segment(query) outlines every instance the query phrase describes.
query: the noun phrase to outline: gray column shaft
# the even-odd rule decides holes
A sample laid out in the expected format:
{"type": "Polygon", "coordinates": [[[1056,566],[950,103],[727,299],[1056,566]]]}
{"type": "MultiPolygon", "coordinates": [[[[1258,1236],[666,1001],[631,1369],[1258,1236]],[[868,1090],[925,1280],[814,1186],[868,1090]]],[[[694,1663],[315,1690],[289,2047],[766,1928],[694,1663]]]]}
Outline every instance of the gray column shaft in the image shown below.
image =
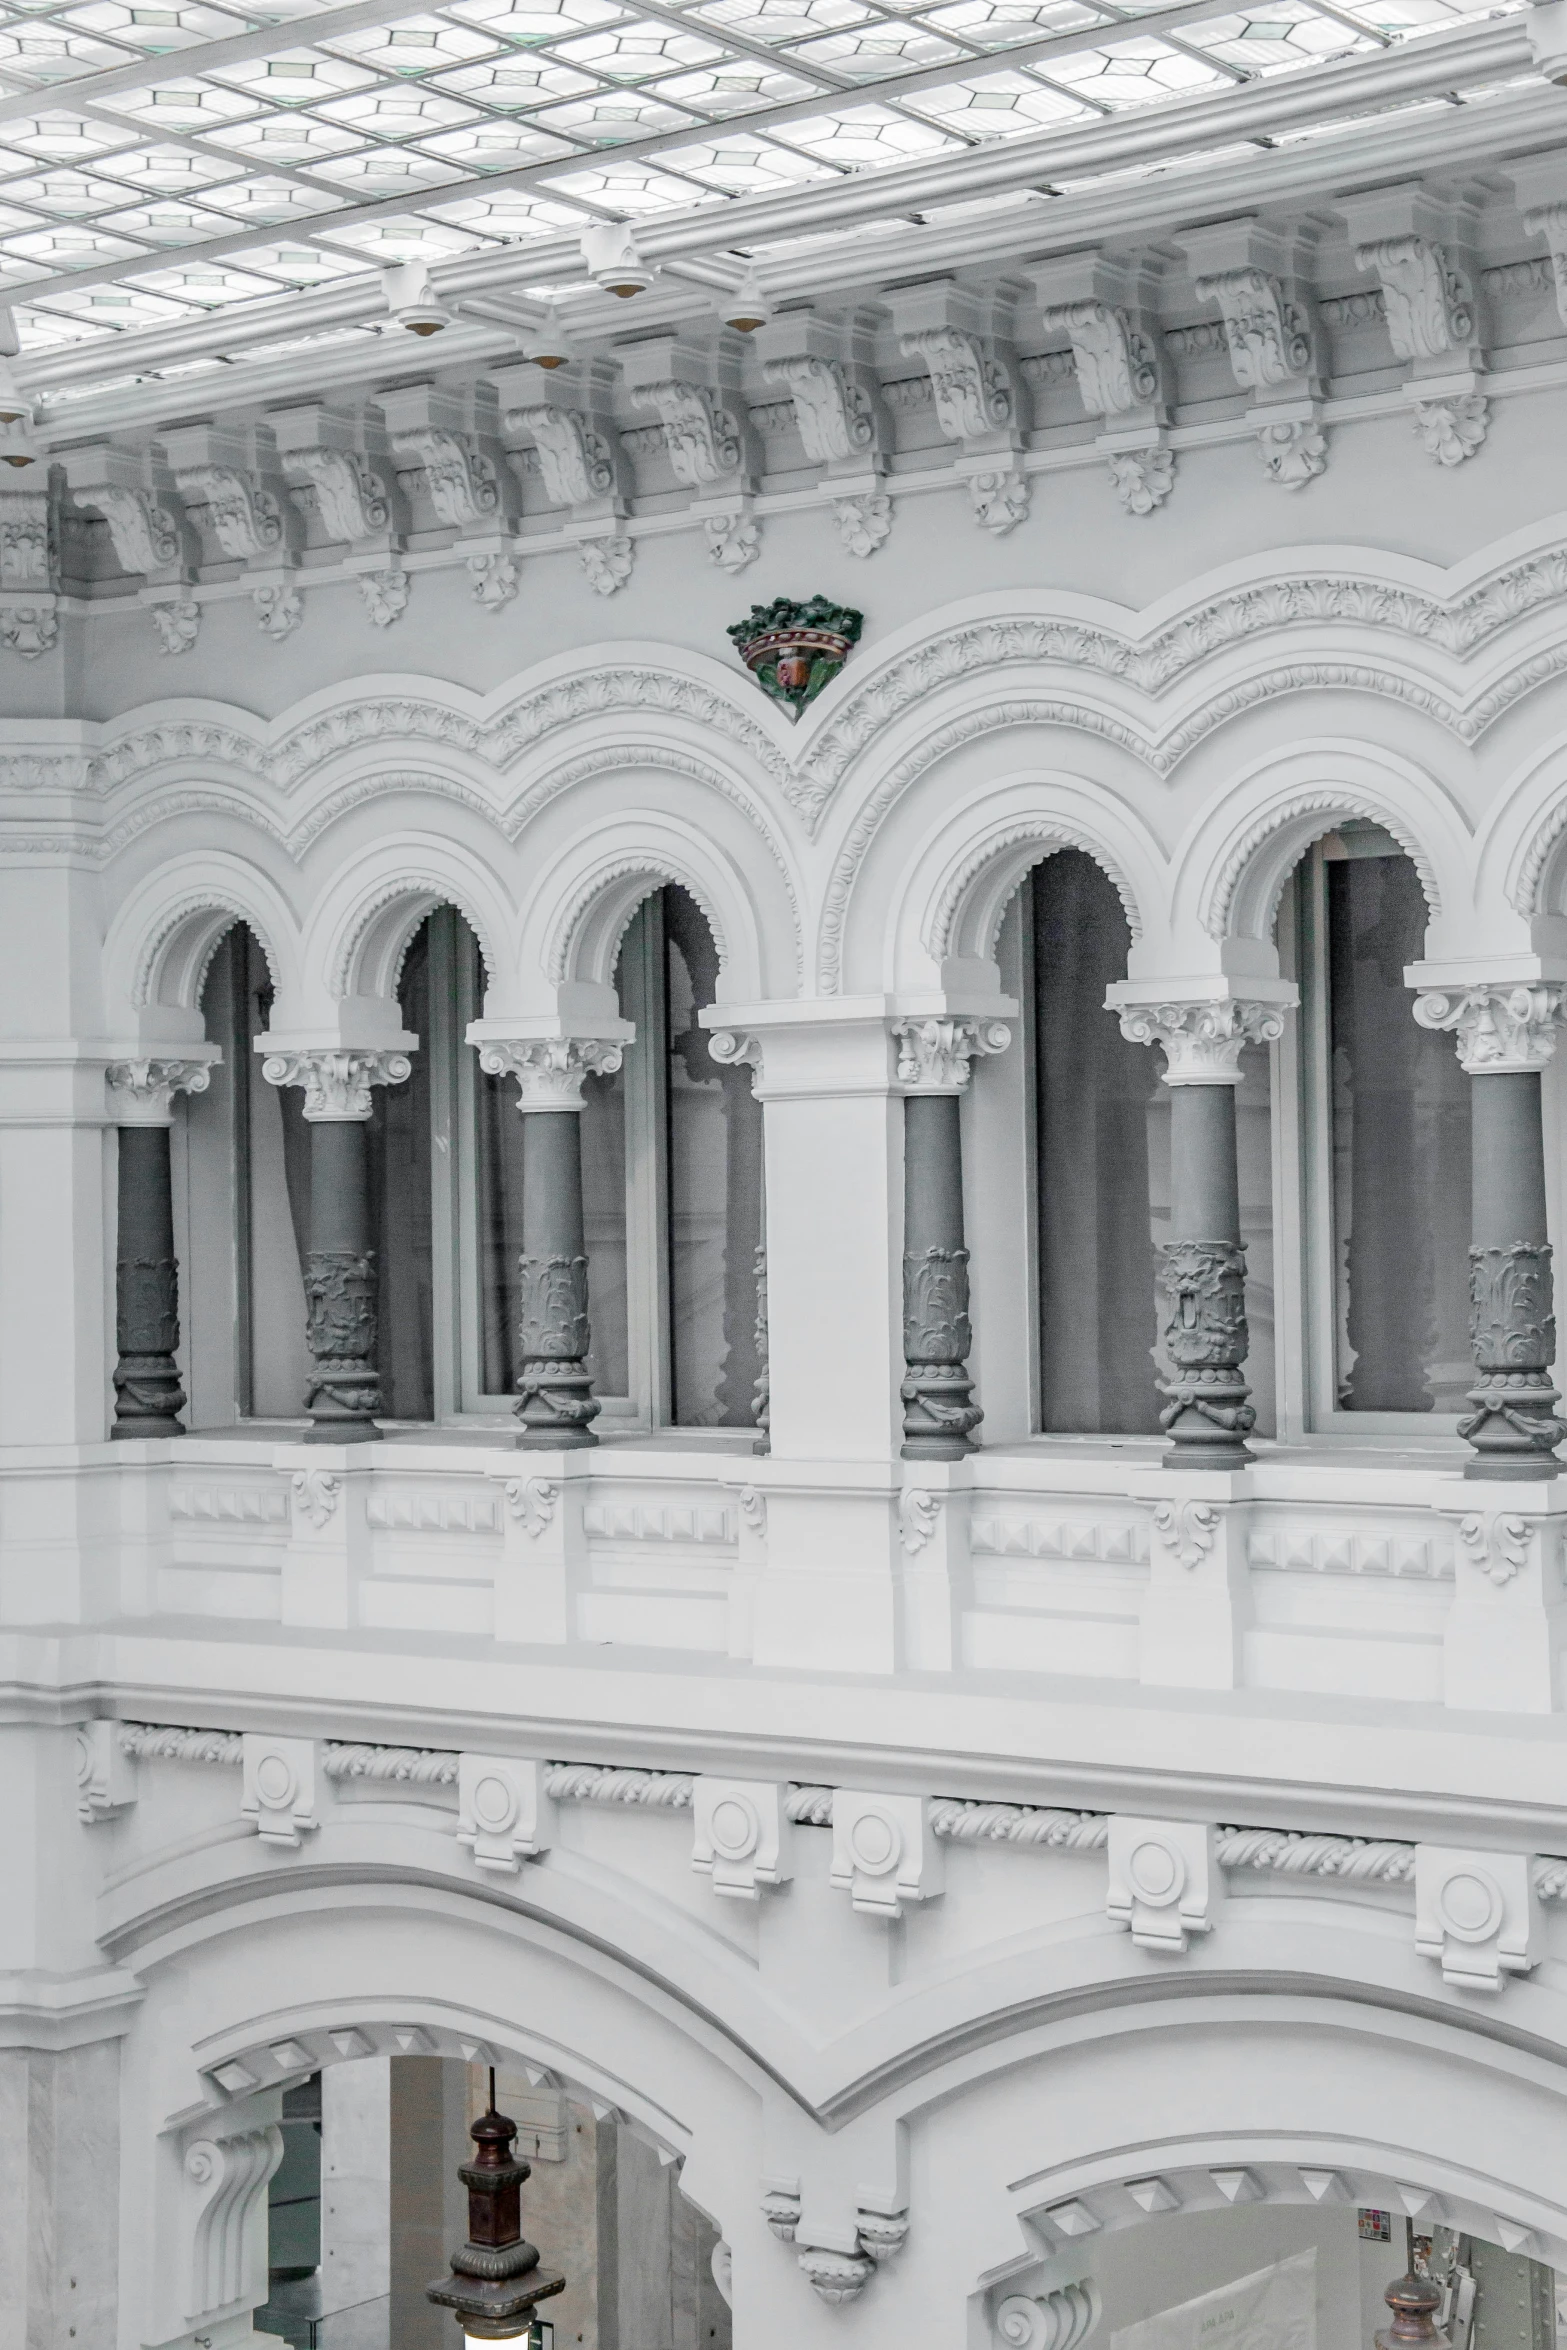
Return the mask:
{"type": "Polygon", "coordinates": [[[905,1409],[902,1454],[905,1458],[957,1458],[973,1449],[972,1431],[983,1415],[973,1404],[967,1361],[972,1342],[962,1186],[960,1100],[956,1094],[911,1094],[905,1098],[904,1352],[907,1372],[900,1392],[905,1409]]]}
{"type": "Polygon", "coordinates": [[[185,1433],[179,1414],[186,1402],[174,1358],[179,1341],[177,1264],[174,1250],[169,1127],[148,1125],[120,1127],[118,1168],[117,1301],[114,1438],[163,1437],[185,1433]]]}
{"type": "Polygon", "coordinates": [[[378,1361],[377,1263],[370,1232],[367,1121],[319,1120],[311,1123],[310,1245],[306,1265],[307,1339],[313,1368],[304,1399],[314,1421],[307,1442],[373,1441],[378,1435],[374,1417],[381,1407],[378,1361]]]}
{"type": "Polygon", "coordinates": [[[585,1363],[591,1341],[583,1213],[580,1112],[565,1108],[523,1112],[523,1251],[519,1260],[520,1286],[518,1445],[535,1449],[576,1448],[597,1442],[590,1424],[600,1410],[585,1363]]]}
{"type": "Polygon", "coordinates": [[[1172,1441],[1165,1465],[1227,1469],[1244,1466],[1252,1457],[1245,1442],[1255,1420],[1241,1370],[1249,1345],[1244,1306],[1245,1254],[1240,1232],[1234,1089],[1228,1083],[1171,1087],[1171,1239],[1161,1252],[1160,1284],[1165,1302],[1163,1335],[1173,1374],[1161,1387],[1168,1399],[1160,1418],[1172,1441]]]}
{"type": "Polygon", "coordinates": [[[1477,1073],[1471,1077],[1472,1159],[1471,1334],[1476,1370],[1472,1414],[1460,1423],[1460,1432],[1476,1448],[1465,1472],[1469,1478],[1506,1481],[1554,1477],[1559,1471],[1553,1448],[1565,1431],[1553,1410],[1560,1396],[1549,1375],[1556,1350],[1551,1252],[1548,1244],[1540,1080],[1538,1072],[1477,1073]]]}

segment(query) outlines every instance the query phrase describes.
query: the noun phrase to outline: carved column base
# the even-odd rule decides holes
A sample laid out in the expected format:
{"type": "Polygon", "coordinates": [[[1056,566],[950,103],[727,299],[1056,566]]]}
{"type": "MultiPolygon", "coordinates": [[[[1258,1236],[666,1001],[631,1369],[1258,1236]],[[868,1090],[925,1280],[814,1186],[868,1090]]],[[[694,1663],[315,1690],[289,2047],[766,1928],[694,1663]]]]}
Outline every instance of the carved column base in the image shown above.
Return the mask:
{"type": "MultiPolygon", "coordinates": [[[[1554,1448],[1567,1432],[1554,1410],[1561,1397],[1549,1374],[1556,1343],[1550,1245],[1519,1240],[1503,1245],[1474,1245],[1470,1250],[1471,1333],[1476,1363],[1476,1384],[1467,1397],[1474,1411],[1459,1423],[1459,1434],[1475,1448],[1464,1474],[1488,1482],[1552,1479],[1560,1472],[1554,1448]]],[[[1488,1098],[1477,1091],[1477,1105],[1488,1098]]]]}
{"type": "Polygon", "coordinates": [[[973,1383],[963,1363],[910,1363],[899,1393],[904,1407],[904,1437],[900,1456],[907,1459],[960,1459],[975,1449],[970,1437],[983,1418],[982,1410],[971,1402],[973,1383]]]}
{"type": "MultiPolygon", "coordinates": [[[[179,1416],[187,1401],[173,1357],[164,1352],[120,1355],[114,1372],[115,1414],[110,1434],[113,1439],[156,1438],[182,1435],[187,1432],[179,1416]]],[[[134,1270],[166,1272],[172,1294],[175,1270],[171,1261],[165,1268],[138,1267],[134,1270]]]]}
{"type": "Polygon", "coordinates": [[[1159,1382],[1160,1391],[1169,1399],[1159,1414],[1161,1427],[1172,1440],[1171,1447],[1162,1457],[1164,1467],[1230,1470],[1250,1466],[1256,1458],[1244,1440],[1255,1426],[1255,1412],[1246,1400],[1250,1389],[1227,1373],[1195,1373],[1173,1382],[1159,1382]]]}
{"type": "Polygon", "coordinates": [[[304,1442],[338,1444],[379,1440],[375,1416],[383,1405],[376,1361],[377,1331],[376,1251],[319,1248],[306,1254],[307,1342],[313,1364],[303,1399],[314,1423],[304,1442]]]}
{"type": "Polygon", "coordinates": [[[596,1445],[598,1439],[590,1424],[602,1408],[592,1393],[591,1374],[582,1366],[553,1360],[525,1361],[516,1382],[520,1400],[514,1409],[521,1425],[515,1444],[521,1449],[564,1450],[596,1445]]]}

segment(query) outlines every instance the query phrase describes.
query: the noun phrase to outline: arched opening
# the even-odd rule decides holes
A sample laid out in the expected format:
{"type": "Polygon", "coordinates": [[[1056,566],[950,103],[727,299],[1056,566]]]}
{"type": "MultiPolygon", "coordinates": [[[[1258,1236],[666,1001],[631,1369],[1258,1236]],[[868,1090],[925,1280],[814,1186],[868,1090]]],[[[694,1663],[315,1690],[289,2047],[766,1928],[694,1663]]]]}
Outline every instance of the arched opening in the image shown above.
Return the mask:
{"type": "Polygon", "coordinates": [[[1348,818],[1306,852],[1280,905],[1280,966],[1298,978],[1302,1001],[1299,1037],[1308,1355],[1312,1365],[1311,1418],[1320,1427],[1345,1414],[1368,1432],[1405,1415],[1455,1416],[1473,1377],[1468,1334],[1468,1252],[1470,1233],[1470,1086],[1448,1036],[1418,1027],[1404,970],[1422,957],[1429,910],[1418,869],[1401,842],[1368,818],[1348,818]]]}
{"type": "MultiPolygon", "coordinates": [[[[1170,1233],[1170,1098],[1159,1053],[1123,1037],[1116,1013],[1105,1008],[1106,988],[1126,977],[1131,935],[1122,898],[1104,869],[1085,851],[1063,847],[1032,868],[1004,922],[999,943],[1004,982],[1023,1004],[1023,1065],[1032,1171],[1030,1201],[1036,1274],[1037,1427],[1047,1435],[1158,1435],[1161,1381],[1172,1374],[1158,1341],[1157,1252],[1170,1233]]],[[[1275,1433],[1271,1048],[1247,1046],[1237,1096],[1237,1134],[1250,1353],[1246,1368],[1260,1435],[1275,1433]]]]}
{"type": "MultiPolygon", "coordinates": [[[[451,2350],[453,2316],[424,2297],[467,2232],[467,2200],[456,2172],[473,2155],[469,2129],[489,2105],[489,2066],[444,2055],[376,2053],[333,2063],[283,2092],[283,2160],[268,2185],[268,2298],[255,2314],[256,2328],[302,2350],[451,2350]]],[[[493,2077],[497,2108],[518,2125],[515,2153],[531,2170],[522,2192],[524,2232],[566,2280],[565,2290],[541,2306],[559,2350],[730,2349],[730,2316],[714,2270],[719,2231],[680,2189],[680,2170],[624,2119],[555,2080],[501,2059],[493,2077]]]]}
{"type": "MultiPolygon", "coordinates": [[[[626,921],[613,968],[619,1010],[637,1031],[617,1070],[584,1081],[581,1140],[592,1346],[587,1362],[603,1405],[602,1429],[661,1426],[753,1430],[757,1424],[766,1339],[760,1323],[762,1220],[762,1115],[748,1069],[715,1062],[698,1014],[716,1001],[720,955],[709,921],[689,889],[672,881],[644,896],[626,921]]],[[[517,1267],[523,1227],[521,1135],[510,1081],[482,1075],[477,1078],[477,1244],[484,1277],[479,1361],[485,1399],[508,1396],[518,1368],[517,1267]]]]}

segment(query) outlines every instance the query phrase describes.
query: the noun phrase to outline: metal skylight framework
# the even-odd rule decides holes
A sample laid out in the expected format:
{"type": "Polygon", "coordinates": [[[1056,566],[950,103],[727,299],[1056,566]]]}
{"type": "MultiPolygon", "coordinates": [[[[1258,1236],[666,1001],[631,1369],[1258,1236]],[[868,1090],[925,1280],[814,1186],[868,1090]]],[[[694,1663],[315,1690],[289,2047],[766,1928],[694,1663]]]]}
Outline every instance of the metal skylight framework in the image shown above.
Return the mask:
{"type": "Polygon", "coordinates": [[[400,0],[217,6],[205,0],[9,0],[0,9],[0,302],[13,305],[25,356],[124,334],[177,355],[185,329],[293,294],[364,294],[346,310],[384,316],[379,270],[416,259],[436,268],[505,255],[513,284],[561,277],[560,251],[595,221],[630,220],[652,230],[697,216],[713,224],[707,248],[766,257],[774,239],[811,233],[810,195],[857,175],[886,175],[914,211],[921,182],[961,186],[944,165],[1025,140],[1037,187],[1069,191],[1096,130],[1136,117],[1212,123],[1208,147],[1268,148],[1271,134],[1233,121],[1238,93],[1301,73],[1326,90],[1308,128],[1446,99],[1396,70],[1419,53],[1466,49],[1460,30],[1502,33],[1490,87],[1530,78],[1518,9],[1480,0],[1176,0],[1141,8],[1121,0],[506,0],[459,0],[417,13],[400,0]]]}

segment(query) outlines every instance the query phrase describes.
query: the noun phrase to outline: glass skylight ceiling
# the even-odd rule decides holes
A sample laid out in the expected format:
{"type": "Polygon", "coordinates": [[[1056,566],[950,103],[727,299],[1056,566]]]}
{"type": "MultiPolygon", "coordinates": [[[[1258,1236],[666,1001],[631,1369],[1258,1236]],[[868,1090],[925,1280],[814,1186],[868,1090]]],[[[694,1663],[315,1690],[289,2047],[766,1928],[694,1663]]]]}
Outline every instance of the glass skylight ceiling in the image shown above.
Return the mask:
{"type": "Polygon", "coordinates": [[[1366,55],[1422,33],[1500,13],[1493,0],[1290,0],[1225,11],[1220,0],[1140,7],[1110,0],[463,0],[415,14],[403,0],[138,5],[128,0],[0,0],[0,302],[13,304],[25,348],[184,322],[293,289],[318,289],[388,262],[443,259],[531,236],[761,194],[1192,97],[1311,64],[1366,55]]]}

